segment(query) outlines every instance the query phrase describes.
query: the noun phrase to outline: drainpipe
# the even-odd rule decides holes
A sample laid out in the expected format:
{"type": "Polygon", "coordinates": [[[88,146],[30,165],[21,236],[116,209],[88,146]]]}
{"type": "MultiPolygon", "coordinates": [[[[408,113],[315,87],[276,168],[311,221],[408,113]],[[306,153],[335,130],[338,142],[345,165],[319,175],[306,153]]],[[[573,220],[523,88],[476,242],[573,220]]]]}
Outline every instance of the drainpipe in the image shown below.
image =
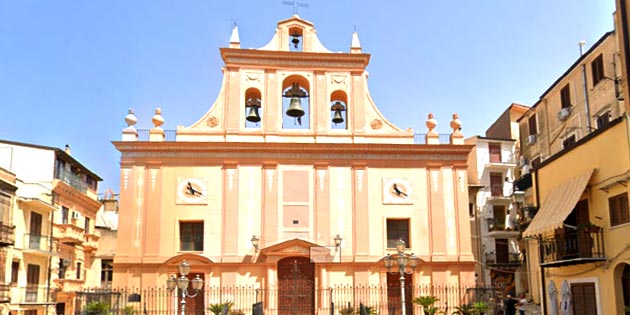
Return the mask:
{"type": "MultiPolygon", "coordinates": [[[[587,79],[586,68],[586,63],[584,62],[583,61],[582,66],[583,88],[585,108],[585,112],[587,120],[586,119],[587,135],[592,130],[591,123],[591,119],[589,102],[588,93],[587,79]]],[[[584,46],[586,42],[584,41],[579,41],[579,46],[580,56],[583,56],[583,46],[584,46]]]]}
{"type": "MultiPolygon", "coordinates": [[[[51,283],[52,264],[52,255],[49,255],[48,262],[47,284],[46,287],[46,315],[49,315],[50,297],[51,283]]],[[[51,213],[50,217],[49,232],[49,251],[52,252],[53,248],[53,238],[52,236],[53,232],[54,210],[51,213]]],[[[53,203],[54,205],[54,201],[53,199],[53,203]]]]}

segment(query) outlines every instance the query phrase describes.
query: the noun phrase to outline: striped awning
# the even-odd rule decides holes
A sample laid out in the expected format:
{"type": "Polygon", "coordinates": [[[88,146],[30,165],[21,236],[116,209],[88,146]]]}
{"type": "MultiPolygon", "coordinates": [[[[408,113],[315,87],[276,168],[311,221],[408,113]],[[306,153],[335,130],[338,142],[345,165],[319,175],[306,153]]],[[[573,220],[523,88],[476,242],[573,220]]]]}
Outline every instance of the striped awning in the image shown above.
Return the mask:
{"type": "Polygon", "coordinates": [[[572,178],[553,188],[542,203],[537,213],[528,227],[523,234],[523,237],[529,237],[541,234],[551,233],[556,229],[562,227],[564,221],[571,212],[579,200],[587,185],[594,170],[591,170],[579,176],[572,178]]]}

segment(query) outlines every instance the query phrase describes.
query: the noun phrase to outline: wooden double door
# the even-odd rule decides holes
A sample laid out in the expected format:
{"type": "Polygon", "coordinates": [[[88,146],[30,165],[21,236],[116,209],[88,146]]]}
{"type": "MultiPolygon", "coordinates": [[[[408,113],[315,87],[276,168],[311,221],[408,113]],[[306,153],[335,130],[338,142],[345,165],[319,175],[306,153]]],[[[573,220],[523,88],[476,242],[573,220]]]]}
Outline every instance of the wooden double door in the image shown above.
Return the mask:
{"type": "Polygon", "coordinates": [[[278,263],[278,315],[290,315],[315,314],[315,280],[314,282],[315,269],[314,264],[306,257],[291,257],[282,259],[278,263]]]}

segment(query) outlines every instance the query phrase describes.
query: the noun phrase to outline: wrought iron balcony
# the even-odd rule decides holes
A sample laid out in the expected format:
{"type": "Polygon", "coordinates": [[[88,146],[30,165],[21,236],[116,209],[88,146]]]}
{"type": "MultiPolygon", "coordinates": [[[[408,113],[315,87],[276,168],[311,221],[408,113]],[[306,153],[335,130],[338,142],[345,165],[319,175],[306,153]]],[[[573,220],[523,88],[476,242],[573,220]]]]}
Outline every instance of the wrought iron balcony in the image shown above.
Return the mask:
{"type": "Polygon", "coordinates": [[[10,284],[8,283],[0,283],[0,303],[3,303],[10,302],[11,299],[10,294],[10,284]]]}
{"type": "Polygon", "coordinates": [[[0,222],[0,247],[3,246],[9,246],[14,245],[15,241],[15,236],[14,232],[15,226],[10,226],[0,222]]]}
{"type": "Polygon", "coordinates": [[[561,234],[557,234],[553,237],[541,238],[539,247],[542,266],[559,266],[579,264],[605,260],[603,231],[601,227],[593,226],[582,229],[566,231],[561,234]]]}
{"type": "Polygon", "coordinates": [[[531,222],[536,214],[538,210],[538,208],[533,206],[522,206],[519,210],[519,215],[518,224],[521,231],[525,231],[525,230],[531,222]]]}
{"type": "Polygon", "coordinates": [[[79,191],[86,193],[88,188],[88,186],[85,180],[82,176],[77,175],[67,170],[58,170],[57,174],[55,174],[55,178],[64,182],[79,191]]]}
{"type": "Polygon", "coordinates": [[[508,266],[516,267],[521,265],[522,261],[520,253],[499,253],[498,255],[494,252],[486,253],[485,256],[486,260],[486,264],[492,266],[503,266],[510,267],[508,266]]]}
{"type": "Polygon", "coordinates": [[[518,225],[516,219],[508,219],[510,224],[508,225],[505,224],[505,220],[499,220],[491,218],[488,221],[488,236],[492,237],[505,238],[513,238],[519,235],[518,225]]]}
{"type": "Polygon", "coordinates": [[[48,236],[43,235],[31,234],[24,234],[23,243],[23,248],[25,252],[40,253],[46,255],[52,255],[58,251],[58,242],[53,239],[52,241],[48,236]]]}
{"type": "Polygon", "coordinates": [[[52,288],[47,288],[46,286],[38,285],[28,285],[25,287],[15,287],[11,288],[11,302],[17,304],[40,304],[38,305],[47,304],[56,304],[56,291],[52,288]]]}

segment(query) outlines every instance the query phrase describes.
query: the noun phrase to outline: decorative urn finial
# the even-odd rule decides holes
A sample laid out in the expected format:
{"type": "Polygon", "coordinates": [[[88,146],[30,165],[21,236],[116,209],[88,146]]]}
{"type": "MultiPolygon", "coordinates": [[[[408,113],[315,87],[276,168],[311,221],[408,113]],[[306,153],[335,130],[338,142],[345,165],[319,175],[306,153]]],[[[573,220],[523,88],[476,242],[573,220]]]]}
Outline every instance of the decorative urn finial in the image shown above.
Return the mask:
{"type": "Polygon", "coordinates": [[[434,129],[435,129],[437,125],[437,121],[434,119],[434,115],[431,113],[428,114],[428,118],[426,121],[426,125],[428,129],[428,133],[431,134],[435,132],[434,129]]]}
{"type": "Polygon", "coordinates": [[[451,128],[453,129],[453,133],[460,133],[462,124],[457,113],[454,113],[453,115],[453,119],[450,123],[451,128]]]}
{"type": "Polygon", "coordinates": [[[124,119],[126,124],[128,125],[127,128],[128,129],[135,129],[134,125],[137,123],[137,118],[134,113],[134,109],[130,108],[129,110],[128,108],[128,115],[126,115],[124,119]]]}
{"type": "Polygon", "coordinates": [[[156,108],[155,110],[155,114],[152,118],[152,121],[156,129],[157,128],[161,128],[164,122],[164,120],[161,114],[162,112],[161,108],[156,108]]]}

